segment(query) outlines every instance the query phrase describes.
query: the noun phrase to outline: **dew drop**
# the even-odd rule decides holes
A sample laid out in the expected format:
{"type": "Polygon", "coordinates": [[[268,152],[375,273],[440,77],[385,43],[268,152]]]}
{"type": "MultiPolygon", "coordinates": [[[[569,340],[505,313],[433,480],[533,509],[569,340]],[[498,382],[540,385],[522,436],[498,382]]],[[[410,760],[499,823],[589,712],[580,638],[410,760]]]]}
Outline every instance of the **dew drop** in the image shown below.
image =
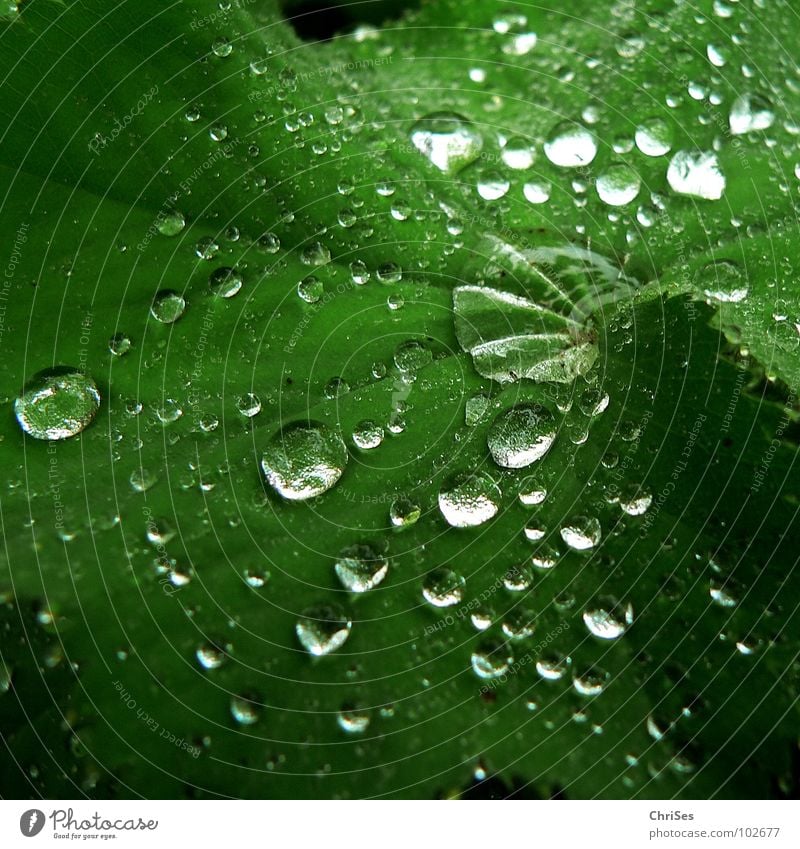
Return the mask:
{"type": "Polygon", "coordinates": [[[673,141],[673,134],[669,123],[660,118],[652,118],[639,125],[635,132],[635,141],[638,148],[643,154],[652,157],[663,156],[671,150],[673,141]]]}
{"type": "Polygon", "coordinates": [[[221,267],[212,272],[209,278],[209,285],[212,293],[218,297],[225,298],[230,298],[236,295],[240,290],[243,283],[243,279],[241,275],[236,269],[229,267],[221,267]]]}

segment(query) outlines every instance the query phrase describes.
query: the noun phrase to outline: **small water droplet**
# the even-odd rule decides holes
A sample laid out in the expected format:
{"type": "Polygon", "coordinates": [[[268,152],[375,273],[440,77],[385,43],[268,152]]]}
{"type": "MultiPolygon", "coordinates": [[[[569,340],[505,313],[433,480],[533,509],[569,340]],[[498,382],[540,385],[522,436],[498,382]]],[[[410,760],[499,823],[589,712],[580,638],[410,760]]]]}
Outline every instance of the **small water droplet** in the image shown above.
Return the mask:
{"type": "Polygon", "coordinates": [[[602,531],[600,523],[596,517],[586,516],[576,516],[561,527],[560,534],[565,543],[574,550],[581,551],[593,548],[600,542],[602,531]]]}
{"type": "Polygon", "coordinates": [[[178,293],[172,290],[162,290],[156,294],[150,310],[151,314],[157,321],[167,324],[173,323],[182,317],[185,311],[186,305],[185,299],[178,293]]]}
{"type": "Polygon", "coordinates": [[[670,187],[678,194],[710,200],[719,200],[725,192],[726,180],[721,169],[717,155],[712,152],[694,152],[681,150],[674,155],[668,168],[667,177],[670,187]]]}

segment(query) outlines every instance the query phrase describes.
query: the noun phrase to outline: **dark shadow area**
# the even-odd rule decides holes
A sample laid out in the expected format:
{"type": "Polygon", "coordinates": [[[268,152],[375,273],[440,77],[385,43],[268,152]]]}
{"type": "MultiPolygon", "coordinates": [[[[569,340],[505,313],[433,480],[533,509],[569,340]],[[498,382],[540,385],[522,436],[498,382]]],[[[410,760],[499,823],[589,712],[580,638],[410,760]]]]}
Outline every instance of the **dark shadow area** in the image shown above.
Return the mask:
{"type": "Polygon", "coordinates": [[[399,19],[406,11],[421,7],[422,0],[362,0],[354,2],[336,2],[336,0],[283,0],[282,10],[298,36],[305,41],[327,41],[338,35],[348,33],[363,25],[381,26],[390,21],[399,19]]]}

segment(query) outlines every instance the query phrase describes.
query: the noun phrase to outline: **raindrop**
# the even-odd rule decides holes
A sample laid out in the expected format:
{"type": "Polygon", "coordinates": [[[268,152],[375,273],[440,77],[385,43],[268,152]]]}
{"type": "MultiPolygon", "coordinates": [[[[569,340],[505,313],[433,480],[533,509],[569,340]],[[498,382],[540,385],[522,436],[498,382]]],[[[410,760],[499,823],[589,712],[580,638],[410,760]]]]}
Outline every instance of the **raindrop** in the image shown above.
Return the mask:
{"type": "Polygon", "coordinates": [[[411,526],[417,522],[421,515],[421,508],[417,503],[406,496],[399,496],[391,503],[389,514],[392,525],[399,528],[411,526]]]}
{"type": "Polygon", "coordinates": [[[227,267],[221,267],[212,272],[209,278],[209,285],[213,293],[217,296],[223,298],[231,298],[239,292],[243,283],[243,279],[240,273],[233,268],[227,267]]]}
{"type": "Polygon", "coordinates": [[[707,298],[722,303],[738,303],[744,301],[749,293],[749,284],[742,269],[738,264],[725,260],[719,260],[707,264],[698,271],[697,280],[707,298]]]}
{"type": "Polygon", "coordinates": [[[669,123],[662,118],[653,118],[645,121],[638,126],[635,132],[635,141],[638,148],[643,154],[652,157],[663,156],[671,150],[673,141],[673,134],[669,123]]]}
{"type": "Polygon", "coordinates": [[[370,723],[370,716],[368,712],[351,705],[344,705],[337,715],[337,722],[340,728],[345,732],[349,734],[363,734],[367,729],[370,723]]]}
{"type": "Polygon", "coordinates": [[[160,214],[157,219],[156,226],[160,234],[170,237],[175,236],[183,230],[185,226],[185,217],[178,211],[173,210],[169,212],[160,214]]]}
{"type": "Polygon", "coordinates": [[[380,446],[384,438],[384,432],[383,428],[372,420],[361,420],[355,427],[352,436],[353,441],[356,446],[363,450],[370,450],[380,446]]]}
{"type": "Polygon", "coordinates": [[[603,202],[611,206],[623,206],[631,202],[638,196],[641,186],[641,180],[637,172],[627,164],[616,164],[611,166],[596,179],[596,188],[598,195],[603,202]]]}

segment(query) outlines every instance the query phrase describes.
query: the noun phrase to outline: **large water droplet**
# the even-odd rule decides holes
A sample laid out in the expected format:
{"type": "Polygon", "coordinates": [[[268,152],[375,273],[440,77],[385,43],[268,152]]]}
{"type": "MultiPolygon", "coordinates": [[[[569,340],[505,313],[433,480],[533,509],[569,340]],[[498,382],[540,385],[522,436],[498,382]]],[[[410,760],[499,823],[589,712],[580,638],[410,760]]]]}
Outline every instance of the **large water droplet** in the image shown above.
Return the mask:
{"type": "Polygon", "coordinates": [[[732,135],[740,135],[755,131],[769,129],[775,121],[775,113],[772,104],[768,98],[759,94],[743,94],[736,99],[732,105],[729,120],[732,135]]]}
{"type": "Polygon", "coordinates": [[[93,420],[100,406],[100,394],[94,382],[86,375],[79,371],[66,368],[58,368],[40,372],[27,384],[13,405],[16,418],[24,432],[37,439],[46,440],[62,440],[76,435],[85,429],[93,420]]]}
{"type": "Polygon", "coordinates": [[[544,145],[544,150],[548,159],[557,166],[570,168],[586,166],[594,160],[598,149],[596,138],[593,133],[581,125],[567,121],[560,123],[554,127],[544,145]]]}
{"type": "Polygon", "coordinates": [[[313,656],[322,656],[334,651],[343,645],[349,636],[352,626],[352,622],[338,606],[322,604],[306,609],[298,620],[295,630],[299,641],[305,650],[313,656]]]}
{"type": "Polygon", "coordinates": [[[500,414],[493,423],[487,436],[488,446],[494,460],[501,467],[511,469],[520,469],[528,466],[540,459],[549,451],[556,437],[556,427],[554,415],[545,407],[535,404],[522,404],[500,414]]]}
{"type": "Polygon", "coordinates": [[[348,591],[356,593],[366,592],[380,584],[387,574],[389,566],[388,560],[371,546],[364,544],[359,544],[343,549],[335,564],[335,572],[341,583],[348,591]]]}
{"type": "Polygon", "coordinates": [[[321,495],[335,485],[342,475],[348,461],[347,449],[339,434],[324,424],[312,422],[299,422],[285,427],[272,438],[261,459],[262,468],[269,484],[286,500],[302,500],[321,495]]]}
{"type": "Polygon", "coordinates": [[[465,118],[453,112],[437,112],[424,117],[413,126],[411,133],[411,142],[431,163],[445,173],[454,173],[477,159],[483,146],[483,141],[479,131],[465,118]]]}
{"type": "Polygon", "coordinates": [[[719,200],[725,191],[726,179],[721,169],[717,155],[712,152],[694,152],[681,150],[674,155],[668,168],[667,177],[670,186],[676,193],[708,200],[719,200]]]}
{"type": "Polygon", "coordinates": [[[489,475],[482,472],[472,474],[468,473],[455,478],[440,491],[438,498],[439,508],[449,525],[456,528],[465,528],[478,526],[486,522],[497,514],[501,498],[499,487],[489,475]]]}

